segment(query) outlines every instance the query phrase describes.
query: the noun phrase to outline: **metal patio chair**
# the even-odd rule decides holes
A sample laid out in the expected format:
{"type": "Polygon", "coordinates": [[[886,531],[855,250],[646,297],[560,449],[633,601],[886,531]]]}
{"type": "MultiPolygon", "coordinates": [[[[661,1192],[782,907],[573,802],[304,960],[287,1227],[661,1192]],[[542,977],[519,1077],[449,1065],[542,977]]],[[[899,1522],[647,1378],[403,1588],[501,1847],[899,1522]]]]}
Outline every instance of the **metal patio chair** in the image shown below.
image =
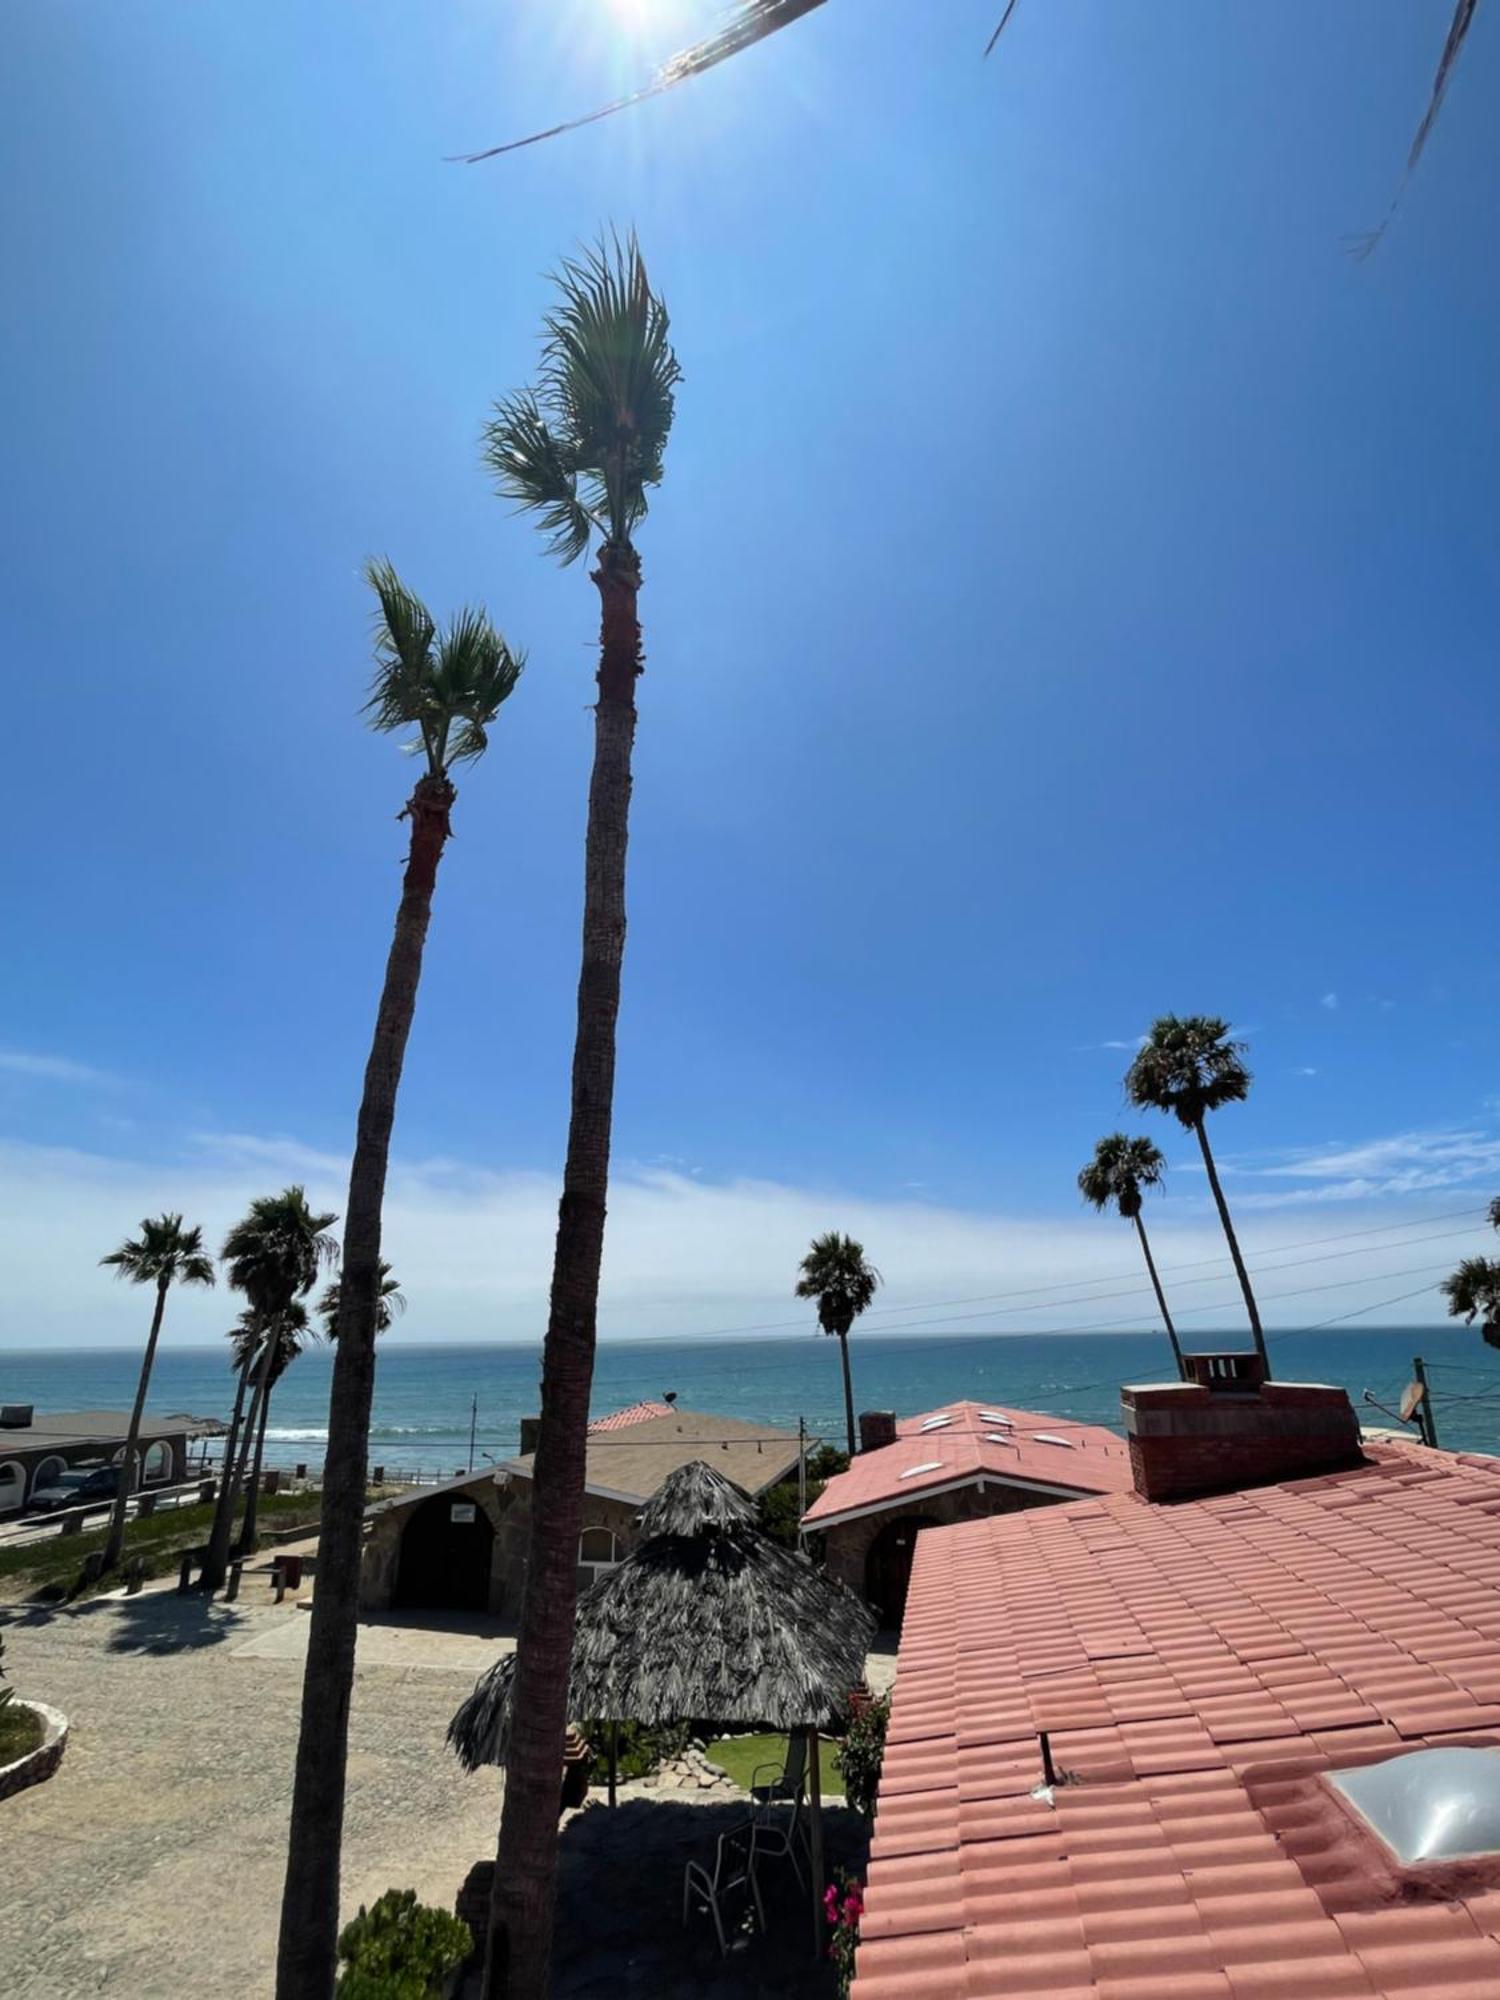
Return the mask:
{"type": "Polygon", "coordinates": [[[686,1927],[694,1913],[711,1915],[722,1956],[727,1956],[731,1945],[725,1922],[726,1904],[739,1895],[745,1895],[755,1911],[759,1932],[765,1933],[764,1912],[755,1871],[755,1826],[748,1820],[718,1837],[712,1868],[697,1860],[689,1860],[684,1868],[682,1924],[686,1927]]]}

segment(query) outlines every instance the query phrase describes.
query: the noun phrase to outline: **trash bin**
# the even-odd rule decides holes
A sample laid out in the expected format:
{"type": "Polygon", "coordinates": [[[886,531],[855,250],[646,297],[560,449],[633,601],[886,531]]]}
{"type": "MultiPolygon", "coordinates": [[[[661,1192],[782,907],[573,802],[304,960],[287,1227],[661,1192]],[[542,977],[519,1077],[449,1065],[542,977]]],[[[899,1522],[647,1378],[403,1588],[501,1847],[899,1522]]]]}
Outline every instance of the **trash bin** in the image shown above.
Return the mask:
{"type": "Polygon", "coordinates": [[[294,1592],[301,1588],[304,1557],[300,1554],[282,1554],[277,1559],[286,1588],[294,1592]]]}

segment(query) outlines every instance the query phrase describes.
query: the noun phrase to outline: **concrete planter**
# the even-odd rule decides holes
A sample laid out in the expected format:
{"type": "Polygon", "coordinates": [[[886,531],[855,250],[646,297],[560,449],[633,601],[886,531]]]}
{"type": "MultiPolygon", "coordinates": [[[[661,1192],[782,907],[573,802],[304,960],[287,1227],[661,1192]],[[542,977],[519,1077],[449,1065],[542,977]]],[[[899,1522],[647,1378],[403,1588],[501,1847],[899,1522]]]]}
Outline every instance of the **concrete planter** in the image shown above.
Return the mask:
{"type": "Polygon", "coordinates": [[[17,1699],[13,1706],[28,1710],[42,1721],[44,1733],[42,1742],[33,1750],[10,1764],[0,1767],[0,1801],[50,1777],[60,1764],[66,1745],[69,1729],[68,1719],[62,1712],[44,1703],[17,1699]]]}

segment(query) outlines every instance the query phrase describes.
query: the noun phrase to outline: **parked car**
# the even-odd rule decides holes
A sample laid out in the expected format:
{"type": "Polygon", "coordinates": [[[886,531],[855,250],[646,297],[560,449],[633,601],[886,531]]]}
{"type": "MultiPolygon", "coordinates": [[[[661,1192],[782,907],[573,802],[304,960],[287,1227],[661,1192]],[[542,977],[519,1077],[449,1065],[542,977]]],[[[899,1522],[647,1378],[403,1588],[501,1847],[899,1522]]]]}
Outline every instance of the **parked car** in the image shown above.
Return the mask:
{"type": "Polygon", "coordinates": [[[45,1486],[33,1492],[29,1509],[39,1512],[49,1512],[94,1502],[103,1502],[114,1498],[118,1489],[121,1468],[109,1465],[75,1467],[58,1474],[45,1486]]]}

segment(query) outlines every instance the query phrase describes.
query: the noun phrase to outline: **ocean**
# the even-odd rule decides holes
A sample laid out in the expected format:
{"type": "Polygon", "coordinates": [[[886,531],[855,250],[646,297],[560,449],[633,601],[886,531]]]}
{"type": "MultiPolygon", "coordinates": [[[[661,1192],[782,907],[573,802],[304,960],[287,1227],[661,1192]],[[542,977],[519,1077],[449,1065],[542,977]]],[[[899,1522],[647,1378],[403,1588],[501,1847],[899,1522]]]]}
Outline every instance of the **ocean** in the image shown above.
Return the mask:
{"type": "MultiPolygon", "coordinates": [[[[963,1396],[1118,1427],[1121,1383],[1169,1379],[1170,1359],[1163,1337],[1141,1335],[861,1336],[850,1339],[857,1409],[881,1408],[911,1415],[963,1396]]],[[[795,1429],[801,1418],[812,1436],[843,1443],[843,1408],[837,1342],[811,1334],[791,1339],[607,1342],[598,1348],[593,1401],[595,1415],[675,1390],[680,1406],[795,1429]]],[[[475,1464],[516,1452],[520,1419],[537,1408],[538,1351],[514,1345],[430,1345],[396,1339],[383,1344],[377,1373],[370,1456],[390,1469],[453,1474],[469,1463],[471,1413],[475,1411],[475,1464]]],[[[1441,1444],[1500,1454],[1500,1355],[1464,1328],[1422,1328],[1270,1334],[1273,1367],[1282,1378],[1343,1384],[1358,1404],[1367,1390],[1393,1412],[1419,1353],[1430,1369],[1441,1444]]],[[[41,1410],[130,1407],[139,1356],[128,1349],[0,1352],[0,1402],[32,1402],[41,1410]]],[[[332,1356],[319,1346],[293,1364],[274,1391],[267,1445],[268,1462],[285,1466],[322,1459],[332,1356]]],[[[153,1410],[227,1417],[233,1389],[226,1347],[162,1349],[149,1402],[153,1410]]],[[[1244,1347],[1243,1334],[1197,1335],[1203,1349],[1244,1347]]],[[[1395,1419],[1367,1405],[1366,1421],[1382,1425],[1395,1419]]]]}

